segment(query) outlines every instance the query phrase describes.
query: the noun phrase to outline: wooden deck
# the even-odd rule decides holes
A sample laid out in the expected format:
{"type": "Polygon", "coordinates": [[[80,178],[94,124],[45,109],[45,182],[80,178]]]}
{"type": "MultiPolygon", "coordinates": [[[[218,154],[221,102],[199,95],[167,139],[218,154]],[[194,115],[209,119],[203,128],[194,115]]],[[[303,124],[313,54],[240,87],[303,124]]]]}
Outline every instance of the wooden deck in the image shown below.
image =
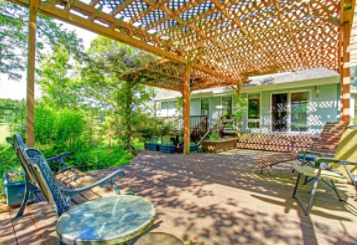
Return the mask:
{"type": "MultiPolygon", "coordinates": [[[[211,245],[262,244],[357,244],[357,212],[339,202],[331,189],[321,183],[309,218],[305,216],[295,200],[291,198],[293,187],[296,177],[290,173],[289,163],[278,165],[274,168],[271,177],[266,174],[261,175],[251,162],[254,158],[273,153],[247,150],[233,150],[219,154],[171,155],[154,152],[144,151],[135,158],[130,165],[122,167],[126,172],[126,177],[120,180],[119,185],[124,191],[131,191],[152,201],[157,206],[158,222],[151,231],[160,231],[172,234],[184,241],[186,245],[197,245],[206,244],[211,245]]],[[[38,195],[37,203],[30,205],[24,218],[12,222],[10,218],[17,211],[13,209],[3,211],[0,215],[0,244],[57,244],[58,240],[55,231],[56,222],[54,209],[50,206],[38,195]]],[[[78,203],[90,199],[113,194],[106,189],[97,189],[77,198],[78,203]]],[[[348,200],[357,204],[352,186],[340,187],[344,197],[349,196],[348,200]]],[[[78,176],[61,176],[62,180],[71,182],[73,186],[80,185],[78,176]]],[[[88,173],[95,178],[103,176],[114,169],[107,169],[88,173]]],[[[302,187],[301,193],[307,200],[311,185],[302,187]]]]}

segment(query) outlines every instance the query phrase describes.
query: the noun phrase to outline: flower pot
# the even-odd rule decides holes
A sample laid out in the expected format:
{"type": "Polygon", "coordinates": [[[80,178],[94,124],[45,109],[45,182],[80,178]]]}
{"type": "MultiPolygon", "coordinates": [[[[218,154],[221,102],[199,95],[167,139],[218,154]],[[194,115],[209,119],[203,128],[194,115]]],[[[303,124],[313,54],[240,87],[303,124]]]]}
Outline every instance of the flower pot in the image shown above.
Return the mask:
{"type": "Polygon", "coordinates": [[[146,149],[155,151],[159,151],[160,149],[160,145],[159,144],[151,143],[146,143],[146,149]]]}
{"type": "Polygon", "coordinates": [[[197,145],[190,145],[190,152],[197,152],[198,148],[199,145],[195,144],[197,145]]]}
{"type": "Polygon", "coordinates": [[[175,148],[175,146],[165,145],[160,145],[160,151],[166,153],[171,153],[169,154],[175,153],[176,146],[175,148]]]}
{"type": "MultiPolygon", "coordinates": [[[[8,206],[16,206],[21,205],[24,197],[25,191],[25,181],[18,181],[12,182],[8,173],[4,173],[3,178],[5,188],[5,192],[8,206]]],[[[28,202],[33,202],[35,201],[35,197],[33,193],[31,191],[30,196],[28,202]]]]}

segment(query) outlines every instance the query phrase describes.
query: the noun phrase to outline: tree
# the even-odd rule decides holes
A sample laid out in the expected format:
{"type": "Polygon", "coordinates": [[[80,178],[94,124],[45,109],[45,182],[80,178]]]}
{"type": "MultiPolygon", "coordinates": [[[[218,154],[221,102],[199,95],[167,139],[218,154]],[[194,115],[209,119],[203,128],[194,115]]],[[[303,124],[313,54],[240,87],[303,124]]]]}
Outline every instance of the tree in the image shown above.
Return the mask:
{"type": "Polygon", "coordinates": [[[138,78],[133,77],[129,82],[121,81],[121,75],[131,68],[142,66],[147,63],[156,60],[157,57],[137,49],[118,42],[102,37],[100,37],[92,41],[91,46],[87,53],[86,65],[82,70],[82,88],[84,88],[87,102],[102,107],[111,119],[111,127],[122,140],[126,149],[132,148],[132,136],[135,129],[135,117],[146,111],[151,110],[148,105],[154,93],[154,89],[138,84],[138,78]]]}
{"type": "MultiPolygon", "coordinates": [[[[28,31],[29,13],[28,9],[6,1],[0,1],[0,74],[4,74],[8,76],[10,80],[20,80],[22,77],[21,73],[24,71],[27,66],[26,64],[28,36],[28,31]]],[[[81,57],[83,49],[82,40],[77,37],[75,32],[66,30],[61,24],[59,24],[49,17],[39,14],[37,18],[37,29],[36,52],[38,58],[48,46],[50,49],[60,44],[70,53],[81,57]]]]}
{"type": "Polygon", "coordinates": [[[53,52],[43,56],[41,59],[40,67],[37,71],[39,76],[36,82],[40,85],[43,95],[43,100],[47,102],[53,106],[57,108],[77,107],[79,98],[78,88],[76,85],[77,83],[72,73],[73,66],[70,62],[70,56],[67,50],[61,45],[53,47],[53,52]]]}

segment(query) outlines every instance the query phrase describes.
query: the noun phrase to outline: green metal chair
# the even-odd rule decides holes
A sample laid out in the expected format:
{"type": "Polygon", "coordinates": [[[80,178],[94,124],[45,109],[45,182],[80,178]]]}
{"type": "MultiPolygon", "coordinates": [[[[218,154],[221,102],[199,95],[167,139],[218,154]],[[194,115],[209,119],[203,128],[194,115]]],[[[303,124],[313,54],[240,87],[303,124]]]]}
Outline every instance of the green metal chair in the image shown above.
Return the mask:
{"type": "Polygon", "coordinates": [[[323,156],[321,152],[309,151],[302,152],[305,154],[317,156],[315,163],[315,168],[308,165],[292,165],[293,169],[298,173],[297,179],[293,194],[293,198],[297,199],[301,205],[306,215],[308,215],[311,209],[316,190],[319,182],[321,180],[334,190],[339,200],[351,206],[357,210],[357,207],[343,199],[342,198],[334,182],[340,182],[345,184],[352,183],[357,192],[356,176],[357,172],[357,126],[351,126],[345,130],[340,140],[340,142],[333,157],[329,157],[323,156]],[[301,175],[308,177],[312,177],[314,181],[312,186],[311,195],[308,203],[306,206],[300,198],[296,195],[301,175]]]}
{"type": "MultiPolygon", "coordinates": [[[[117,170],[98,181],[87,186],[76,189],[65,190],[59,187],[53,174],[52,173],[47,161],[39,150],[32,148],[27,148],[23,142],[21,136],[15,133],[9,143],[11,143],[25,173],[25,195],[21,206],[14,218],[15,219],[23,216],[29,198],[31,186],[37,186],[42,192],[47,201],[52,204],[55,204],[58,218],[63,213],[69,210],[73,196],[85,191],[89,190],[97,186],[103,187],[105,185],[109,185],[116,191],[117,195],[120,195],[120,191],[115,182],[116,177],[124,178],[124,171],[120,169],[117,170]]],[[[68,168],[62,171],[70,170],[68,168]]]]}

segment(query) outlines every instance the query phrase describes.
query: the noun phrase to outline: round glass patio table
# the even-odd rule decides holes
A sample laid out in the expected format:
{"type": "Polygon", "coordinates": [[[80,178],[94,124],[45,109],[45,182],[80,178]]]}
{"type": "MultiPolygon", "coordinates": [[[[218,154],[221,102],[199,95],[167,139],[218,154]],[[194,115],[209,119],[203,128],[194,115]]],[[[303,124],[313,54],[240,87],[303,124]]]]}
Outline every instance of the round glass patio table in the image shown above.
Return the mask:
{"type": "Polygon", "coordinates": [[[156,214],[156,210],[153,204],[149,201],[141,197],[128,195],[121,195],[97,199],[77,206],[62,215],[57,222],[57,233],[60,239],[64,243],[69,244],[125,244],[125,242],[138,236],[148,230],[154,223],[156,214]]]}

